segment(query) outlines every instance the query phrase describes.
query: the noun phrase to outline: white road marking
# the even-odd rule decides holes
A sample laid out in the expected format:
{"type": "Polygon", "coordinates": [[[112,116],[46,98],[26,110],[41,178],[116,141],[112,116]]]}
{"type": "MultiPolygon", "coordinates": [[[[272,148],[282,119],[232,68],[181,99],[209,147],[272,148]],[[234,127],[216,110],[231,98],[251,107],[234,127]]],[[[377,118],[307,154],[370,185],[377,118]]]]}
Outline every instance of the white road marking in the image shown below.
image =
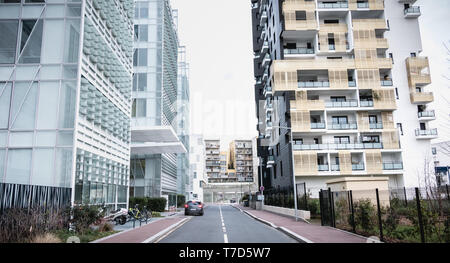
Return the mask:
{"type": "Polygon", "coordinates": [[[222,230],[224,234],[224,243],[228,243],[228,237],[226,232],[226,228],[224,222],[223,216],[221,208],[221,205],[219,205],[220,216],[221,218],[222,226],[222,230]]]}

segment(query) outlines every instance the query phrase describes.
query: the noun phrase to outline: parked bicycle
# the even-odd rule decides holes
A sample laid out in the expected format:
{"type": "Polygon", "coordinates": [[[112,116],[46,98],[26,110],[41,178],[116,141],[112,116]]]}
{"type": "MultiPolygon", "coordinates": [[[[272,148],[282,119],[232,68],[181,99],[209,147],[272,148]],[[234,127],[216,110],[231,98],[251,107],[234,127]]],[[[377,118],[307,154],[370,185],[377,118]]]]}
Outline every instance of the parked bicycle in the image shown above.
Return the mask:
{"type": "Polygon", "coordinates": [[[152,212],[148,210],[147,209],[145,205],[142,210],[139,210],[137,203],[134,208],[129,208],[128,214],[129,216],[129,220],[133,219],[136,220],[143,222],[151,219],[152,217],[152,212]]]}

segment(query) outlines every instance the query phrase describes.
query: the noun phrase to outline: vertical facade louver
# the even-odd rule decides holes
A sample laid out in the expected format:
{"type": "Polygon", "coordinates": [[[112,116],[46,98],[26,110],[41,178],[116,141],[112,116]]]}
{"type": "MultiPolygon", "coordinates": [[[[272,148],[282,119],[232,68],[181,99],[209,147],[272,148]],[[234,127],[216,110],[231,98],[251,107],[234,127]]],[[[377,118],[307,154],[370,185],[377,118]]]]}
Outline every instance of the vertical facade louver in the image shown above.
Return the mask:
{"type": "Polygon", "coordinates": [[[415,1],[394,0],[390,1],[376,0],[359,1],[287,0],[260,0],[252,2],[255,95],[259,124],[258,154],[263,160],[264,185],[272,187],[292,185],[293,172],[297,183],[306,182],[307,187],[313,194],[326,187],[326,181],[339,177],[357,177],[370,176],[389,177],[389,187],[418,186],[417,173],[422,169],[428,152],[430,140],[437,137],[437,130],[430,127],[430,121],[435,119],[434,112],[427,106],[434,98],[427,85],[431,83],[428,58],[418,56],[421,51],[421,40],[417,18],[420,14],[420,8],[413,5],[415,1]]]}
{"type": "Polygon", "coordinates": [[[0,194],[3,208],[13,206],[25,207],[34,205],[58,207],[74,204],[105,204],[112,208],[127,206],[129,175],[132,66],[132,47],[134,4],[132,0],[96,1],[89,0],[77,1],[28,1],[14,0],[0,3],[0,32],[3,39],[0,44],[0,194]]]}

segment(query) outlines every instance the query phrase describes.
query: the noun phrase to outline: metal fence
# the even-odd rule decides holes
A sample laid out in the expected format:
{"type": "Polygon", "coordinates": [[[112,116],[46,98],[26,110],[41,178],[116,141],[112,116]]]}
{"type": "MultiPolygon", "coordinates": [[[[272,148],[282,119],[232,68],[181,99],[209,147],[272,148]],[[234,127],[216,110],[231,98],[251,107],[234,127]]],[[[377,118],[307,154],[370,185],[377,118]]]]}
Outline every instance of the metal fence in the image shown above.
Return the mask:
{"type": "MultiPolygon", "coordinates": [[[[282,207],[294,209],[295,205],[294,200],[294,192],[292,187],[285,187],[283,188],[271,188],[264,191],[264,204],[266,205],[282,207]]],[[[296,184],[297,196],[297,209],[302,210],[308,210],[308,194],[306,190],[306,183],[296,184]]]]}
{"type": "Polygon", "coordinates": [[[450,243],[450,202],[449,185],[439,187],[417,188],[407,188],[384,190],[372,189],[374,190],[341,191],[321,190],[319,194],[320,199],[321,221],[322,225],[330,226],[349,231],[365,236],[378,236],[381,241],[397,243],[402,242],[450,243]]]}

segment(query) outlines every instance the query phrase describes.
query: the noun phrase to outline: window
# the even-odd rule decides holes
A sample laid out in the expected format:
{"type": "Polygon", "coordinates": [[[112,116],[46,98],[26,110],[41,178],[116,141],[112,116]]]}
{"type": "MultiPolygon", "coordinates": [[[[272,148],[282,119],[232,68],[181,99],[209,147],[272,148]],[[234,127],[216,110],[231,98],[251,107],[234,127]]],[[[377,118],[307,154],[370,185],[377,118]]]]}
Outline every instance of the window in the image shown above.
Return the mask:
{"type": "Polygon", "coordinates": [[[274,177],[275,180],[277,176],[277,166],[275,163],[273,166],[274,173],[273,177],[274,177]]]}
{"type": "Polygon", "coordinates": [[[375,115],[369,115],[369,123],[373,124],[379,122],[377,120],[377,116],[375,115]]]}
{"type": "Polygon", "coordinates": [[[283,164],[281,160],[280,163],[280,176],[283,176],[283,164]]]}
{"type": "Polygon", "coordinates": [[[402,123],[397,123],[397,127],[399,130],[401,135],[403,135],[402,123]]]}
{"type": "Polygon", "coordinates": [[[391,58],[392,62],[393,65],[394,63],[393,53],[389,53],[389,57],[391,58]]]}
{"type": "Polygon", "coordinates": [[[350,143],[350,137],[348,136],[335,136],[334,139],[334,143],[337,144],[341,144],[350,143]]]}
{"type": "Polygon", "coordinates": [[[277,155],[278,157],[280,154],[280,144],[278,143],[276,147],[277,155]]]}
{"type": "Polygon", "coordinates": [[[17,37],[18,25],[18,21],[0,21],[0,35],[2,36],[0,40],[0,64],[14,64],[15,62],[16,49],[17,37]]]}
{"type": "Polygon", "coordinates": [[[363,143],[379,143],[380,141],[379,136],[377,135],[364,135],[363,138],[363,143]]]}
{"type": "Polygon", "coordinates": [[[436,147],[432,147],[432,154],[434,155],[438,154],[437,153],[436,147]]]}
{"type": "Polygon", "coordinates": [[[414,52],[409,54],[412,56],[410,57],[416,57],[416,53],[414,52]]]}
{"type": "Polygon", "coordinates": [[[346,102],[346,97],[344,96],[331,96],[330,99],[332,102],[346,102]]]}
{"type": "Polygon", "coordinates": [[[43,20],[35,21],[37,20],[23,20],[22,23],[21,35],[20,46],[20,50],[19,63],[40,63],[41,49],[42,42],[43,24],[43,20]]]}
{"type": "Polygon", "coordinates": [[[400,99],[399,98],[398,88],[395,88],[396,99],[400,99]]]}
{"type": "Polygon", "coordinates": [[[302,145],[303,143],[303,139],[294,139],[294,144],[297,145],[302,145]]]}
{"type": "Polygon", "coordinates": [[[337,19],[325,19],[324,22],[324,24],[339,24],[339,20],[337,19]]]}
{"type": "Polygon", "coordinates": [[[296,16],[296,20],[306,20],[306,11],[295,11],[296,16]]]}
{"type": "Polygon", "coordinates": [[[133,77],[133,91],[146,91],[147,89],[147,73],[135,73],[133,77]]]}
{"type": "Polygon", "coordinates": [[[332,116],[332,123],[335,124],[348,124],[348,117],[346,116],[332,116]]]}
{"type": "Polygon", "coordinates": [[[135,99],[133,100],[132,109],[132,117],[145,117],[146,115],[147,107],[147,103],[146,99],[135,99]]]}

